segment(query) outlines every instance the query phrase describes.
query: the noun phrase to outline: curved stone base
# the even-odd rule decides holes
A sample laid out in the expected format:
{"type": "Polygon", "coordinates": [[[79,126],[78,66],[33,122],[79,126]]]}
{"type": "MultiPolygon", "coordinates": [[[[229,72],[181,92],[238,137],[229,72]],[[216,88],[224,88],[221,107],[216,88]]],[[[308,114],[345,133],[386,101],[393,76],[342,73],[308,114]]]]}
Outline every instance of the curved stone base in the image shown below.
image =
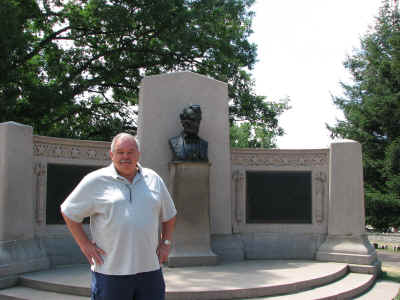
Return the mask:
{"type": "Polygon", "coordinates": [[[362,235],[357,237],[339,236],[328,236],[326,240],[319,249],[316,254],[316,260],[323,261],[341,262],[356,265],[379,266],[376,251],[370,243],[365,235],[362,235]]]}
{"type": "Polygon", "coordinates": [[[12,280],[6,280],[6,279],[18,274],[35,271],[48,269],[50,267],[50,263],[45,251],[38,240],[34,239],[22,240],[0,242],[0,277],[2,284],[7,285],[7,284],[12,285],[16,283],[12,280]]]}
{"type": "MultiPolygon", "coordinates": [[[[311,299],[352,299],[364,292],[374,283],[376,276],[371,274],[365,274],[349,273],[349,268],[347,264],[339,263],[291,260],[253,260],[210,266],[175,268],[163,268],[166,285],[166,298],[172,300],[186,300],[239,299],[271,296],[283,294],[282,298],[311,299]]],[[[15,297],[11,299],[25,299],[40,300],[45,299],[44,292],[48,292],[46,299],[88,299],[81,296],[90,296],[90,274],[88,265],[80,265],[61,268],[29,274],[25,274],[20,277],[20,287],[0,291],[0,299],[3,295],[15,297]]],[[[386,299],[390,297],[382,297],[386,299]]]]}

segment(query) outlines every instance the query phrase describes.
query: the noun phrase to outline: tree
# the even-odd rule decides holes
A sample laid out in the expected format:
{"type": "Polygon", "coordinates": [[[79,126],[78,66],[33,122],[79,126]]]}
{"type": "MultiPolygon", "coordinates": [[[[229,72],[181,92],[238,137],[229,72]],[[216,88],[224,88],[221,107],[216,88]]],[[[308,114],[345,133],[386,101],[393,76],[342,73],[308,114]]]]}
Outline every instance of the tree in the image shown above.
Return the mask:
{"type": "Polygon", "coordinates": [[[328,127],[331,131],[332,137],[341,137],[355,140],[361,143],[363,148],[363,155],[366,207],[367,222],[380,230],[385,230],[390,226],[400,226],[399,214],[400,210],[400,63],[400,20],[397,8],[393,8],[388,0],[384,0],[374,28],[361,39],[361,48],[346,60],[344,65],[352,76],[352,83],[348,84],[341,83],[344,90],[344,96],[334,98],[334,103],[344,112],[345,120],[338,121],[334,127],[328,127]]]}
{"type": "MultiPolygon", "coordinates": [[[[268,127],[265,123],[257,123],[243,122],[238,124],[233,123],[230,128],[230,143],[231,147],[242,148],[276,148],[276,137],[284,135],[283,129],[278,126],[272,126],[268,127]]],[[[272,119],[276,119],[282,113],[289,108],[288,103],[289,99],[280,101],[280,103],[268,103],[275,106],[271,109],[276,113],[276,116],[272,119]]]]}
{"type": "Polygon", "coordinates": [[[253,13],[249,10],[254,0],[79,0],[71,1],[49,0],[9,0],[0,2],[0,121],[12,120],[32,125],[36,133],[53,136],[93,139],[109,139],[118,131],[136,131],[133,105],[137,104],[139,83],[144,76],[176,71],[194,71],[228,83],[231,101],[230,112],[230,121],[246,120],[254,124],[262,124],[273,132],[279,129],[276,117],[279,113],[274,105],[268,104],[263,97],[255,95],[250,72],[256,61],[256,46],[248,41],[253,13]]]}

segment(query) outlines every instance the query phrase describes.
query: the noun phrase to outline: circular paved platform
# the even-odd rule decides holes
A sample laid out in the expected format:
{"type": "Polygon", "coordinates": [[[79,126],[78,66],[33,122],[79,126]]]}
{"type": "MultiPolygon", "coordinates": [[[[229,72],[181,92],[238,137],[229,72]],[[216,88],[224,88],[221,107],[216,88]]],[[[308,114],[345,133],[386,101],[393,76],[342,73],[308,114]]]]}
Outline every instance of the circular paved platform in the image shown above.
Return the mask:
{"type": "MultiPolygon", "coordinates": [[[[348,271],[347,265],[342,263],[290,260],[264,260],[260,261],[246,261],[221,264],[216,266],[173,268],[163,268],[167,289],[167,298],[174,299],[191,299],[195,293],[197,299],[219,299],[246,298],[294,292],[326,284],[344,276],[348,271]]],[[[74,265],[76,266],[62,267],[51,270],[28,274],[22,276],[23,285],[40,289],[51,290],[71,294],[86,296],[90,295],[90,273],[88,265],[74,265]]]]}

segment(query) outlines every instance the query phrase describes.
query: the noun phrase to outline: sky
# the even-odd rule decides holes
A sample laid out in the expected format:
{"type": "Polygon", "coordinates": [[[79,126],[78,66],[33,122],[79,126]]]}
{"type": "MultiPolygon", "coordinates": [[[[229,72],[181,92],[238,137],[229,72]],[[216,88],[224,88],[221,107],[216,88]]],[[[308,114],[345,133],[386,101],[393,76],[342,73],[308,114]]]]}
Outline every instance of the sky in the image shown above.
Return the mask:
{"type": "Polygon", "coordinates": [[[289,96],[291,109],[283,113],[279,119],[279,123],[286,133],[283,137],[279,137],[277,141],[278,148],[285,149],[316,149],[329,147],[331,140],[325,124],[334,125],[337,119],[343,119],[343,113],[333,104],[332,95],[340,96],[343,92],[340,86],[340,81],[349,82],[350,75],[343,66],[346,57],[352,54],[354,50],[360,46],[360,38],[368,32],[369,27],[373,26],[379,9],[382,4],[381,0],[337,0],[333,1],[307,0],[300,1],[296,0],[258,0],[252,8],[256,15],[253,20],[253,33],[250,37],[250,41],[257,44],[258,61],[252,73],[256,83],[256,94],[266,96],[268,100],[275,101],[289,96]]]}

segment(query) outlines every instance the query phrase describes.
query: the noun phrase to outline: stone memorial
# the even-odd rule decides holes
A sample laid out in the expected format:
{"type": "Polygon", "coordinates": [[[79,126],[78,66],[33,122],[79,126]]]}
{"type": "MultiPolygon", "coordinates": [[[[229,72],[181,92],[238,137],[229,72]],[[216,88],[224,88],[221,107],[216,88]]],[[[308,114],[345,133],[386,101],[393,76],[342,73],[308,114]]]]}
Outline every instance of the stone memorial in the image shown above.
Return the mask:
{"type": "MultiPolygon", "coordinates": [[[[375,273],[380,269],[375,250],[369,242],[364,230],[365,216],[361,144],[353,141],[334,141],[328,149],[231,149],[229,141],[229,101],[227,84],[189,71],[145,77],[141,83],[139,93],[138,136],[142,151],[140,163],[156,171],[163,178],[173,197],[178,211],[176,228],[168,266],[214,265],[219,261],[229,262],[250,259],[312,259],[347,263],[351,272],[375,273]]],[[[33,135],[32,127],[12,122],[0,123],[0,288],[15,285],[20,274],[45,269],[59,265],[82,263],[86,261],[66,227],[59,222],[58,204],[79,177],[90,169],[109,165],[109,142],[85,141],[33,135]],[[58,188],[63,177],[68,177],[64,189],[58,188]]]]}
{"type": "Polygon", "coordinates": [[[209,189],[209,182],[210,164],[208,161],[208,143],[198,136],[201,118],[201,109],[199,105],[191,105],[184,108],[180,115],[183,131],[180,135],[169,139],[169,144],[173,154],[173,158],[169,165],[170,176],[169,179],[169,188],[179,214],[177,221],[173,247],[168,262],[168,267],[194,266],[197,265],[215,265],[217,262],[217,256],[212,251],[210,245],[209,189]]]}
{"type": "MultiPolygon", "coordinates": [[[[231,164],[229,134],[229,122],[228,117],[229,109],[227,84],[202,75],[190,72],[179,72],[160,75],[149,76],[144,78],[140,86],[139,101],[138,136],[141,148],[147,150],[142,152],[140,161],[144,166],[155,169],[169,187],[170,175],[169,163],[174,159],[174,154],[171,150],[171,137],[176,137],[182,130],[180,115],[184,109],[193,104],[201,105],[201,116],[202,120],[198,127],[202,140],[207,141],[207,157],[211,164],[209,168],[209,196],[210,228],[211,234],[231,234],[231,164]]],[[[178,211],[178,220],[182,215],[178,211]]],[[[201,161],[206,162],[203,158],[201,161]]]]}

